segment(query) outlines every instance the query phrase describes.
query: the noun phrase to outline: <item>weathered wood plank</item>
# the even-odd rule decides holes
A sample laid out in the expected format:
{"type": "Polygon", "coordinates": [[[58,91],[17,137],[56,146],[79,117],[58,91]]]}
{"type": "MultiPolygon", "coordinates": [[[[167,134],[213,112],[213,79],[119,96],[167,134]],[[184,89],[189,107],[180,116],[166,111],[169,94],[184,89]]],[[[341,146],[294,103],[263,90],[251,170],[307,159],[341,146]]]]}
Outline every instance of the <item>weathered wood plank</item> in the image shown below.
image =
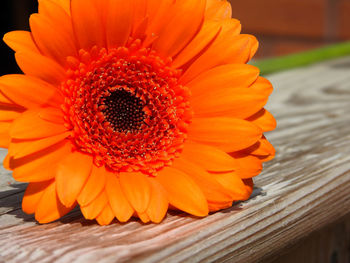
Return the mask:
{"type": "Polygon", "coordinates": [[[116,223],[103,227],[83,219],[79,211],[75,211],[59,221],[45,225],[38,225],[31,216],[25,215],[20,208],[20,199],[26,184],[14,183],[8,172],[1,170],[0,183],[0,260],[16,262],[96,262],[142,262],[193,262],[197,261],[208,262],[216,260],[231,262],[256,262],[280,252],[284,248],[300,239],[350,213],[350,57],[338,60],[269,76],[275,87],[275,91],[270,100],[268,109],[278,118],[278,129],[267,136],[277,148],[277,158],[266,165],[264,173],[256,178],[256,187],[253,197],[247,201],[202,219],[193,218],[177,212],[171,212],[160,225],[143,224],[135,220],[125,224],[116,223]]]}

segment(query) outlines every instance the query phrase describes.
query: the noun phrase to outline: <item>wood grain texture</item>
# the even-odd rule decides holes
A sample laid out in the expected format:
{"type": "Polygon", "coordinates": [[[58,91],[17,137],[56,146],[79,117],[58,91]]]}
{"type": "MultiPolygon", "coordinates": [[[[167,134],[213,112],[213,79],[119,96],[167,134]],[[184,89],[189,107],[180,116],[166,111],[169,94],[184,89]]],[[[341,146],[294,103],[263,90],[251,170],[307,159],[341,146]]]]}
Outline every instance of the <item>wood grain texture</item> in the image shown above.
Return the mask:
{"type": "Polygon", "coordinates": [[[278,129],[266,135],[277,148],[277,158],[266,165],[263,173],[255,179],[256,188],[251,199],[202,219],[194,218],[178,212],[170,212],[161,224],[143,224],[136,220],[124,224],[116,223],[104,227],[98,226],[95,222],[84,220],[78,210],[74,211],[59,221],[50,224],[42,225],[36,224],[32,216],[25,215],[19,207],[25,184],[14,183],[7,171],[1,170],[0,185],[0,262],[108,262],[211,262],[216,260],[223,262],[255,262],[262,261],[280,252],[286,247],[300,239],[350,213],[350,57],[338,60],[272,75],[268,78],[274,83],[275,89],[267,108],[278,118],[278,129]]]}

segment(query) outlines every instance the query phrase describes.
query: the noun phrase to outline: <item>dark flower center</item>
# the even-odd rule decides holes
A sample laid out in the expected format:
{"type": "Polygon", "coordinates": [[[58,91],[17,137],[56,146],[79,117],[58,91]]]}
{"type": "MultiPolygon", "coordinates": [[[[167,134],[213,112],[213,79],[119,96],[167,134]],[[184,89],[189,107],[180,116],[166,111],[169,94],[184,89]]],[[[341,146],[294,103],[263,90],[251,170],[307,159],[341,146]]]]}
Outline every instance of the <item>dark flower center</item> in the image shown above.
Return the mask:
{"type": "Polygon", "coordinates": [[[62,106],[62,110],[65,116],[65,125],[71,132],[70,140],[78,151],[93,156],[95,165],[99,167],[104,166],[109,170],[117,173],[124,172],[140,171],[153,176],[164,167],[172,164],[174,158],[177,158],[180,154],[187,136],[187,130],[192,117],[192,110],[190,106],[190,90],[178,82],[181,72],[170,67],[171,59],[163,59],[150,49],[142,48],[141,40],[136,40],[127,47],[112,48],[108,50],[93,48],[90,52],[83,50],[79,51],[80,56],[78,61],[70,60],[70,67],[67,71],[68,80],[62,84],[61,89],[65,98],[62,106]]]}
{"type": "Polygon", "coordinates": [[[103,104],[107,107],[102,111],[108,121],[115,131],[124,132],[133,132],[141,129],[142,123],[144,122],[145,116],[143,109],[144,106],[142,100],[130,92],[122,89],[114,90],[108,97],[103,98],[103,104]]]}

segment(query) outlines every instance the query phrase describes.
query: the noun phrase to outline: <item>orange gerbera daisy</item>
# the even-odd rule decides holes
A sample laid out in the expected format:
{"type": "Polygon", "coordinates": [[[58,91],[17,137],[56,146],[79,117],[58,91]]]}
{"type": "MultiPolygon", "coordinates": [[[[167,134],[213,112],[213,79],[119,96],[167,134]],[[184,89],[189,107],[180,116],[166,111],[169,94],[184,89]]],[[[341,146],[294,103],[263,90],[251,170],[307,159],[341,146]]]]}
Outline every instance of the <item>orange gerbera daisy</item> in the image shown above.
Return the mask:
{"type": "Polygon", "coordinates": [[[240,22],[231,18],[231,5],[223,0],[39,0],[39,12],[30,17],[31,32],[16,31],[5,34],[4,41],[16,52],[15,57],[24,75],[5,75],[0,78],[0,120],[1,146],[9,149],[3,166],[13,171],[13,177],[18,181],[29,183],[23,199],[23,212],[34,213],[37,221],[45,223],[58,219],[79,204],[85,219],[96,219],[100,225],[109,224],[115,217],[121,222],[127,222],[133,215],[145,222],[161,222],[170,206],[196,216],[206,216],[208,212],[230,207],[234,201],[247,199],[252,191],[253,183],[251,178],[262,171],[262,162],[273,159],[274,149],[262,134],[275,128],[275,119],[263,108],[272,90],[270,82],[259,76],[259,69],[246,64],[257,50],[258,43],[253,36],[240,34],[240,22]]]}

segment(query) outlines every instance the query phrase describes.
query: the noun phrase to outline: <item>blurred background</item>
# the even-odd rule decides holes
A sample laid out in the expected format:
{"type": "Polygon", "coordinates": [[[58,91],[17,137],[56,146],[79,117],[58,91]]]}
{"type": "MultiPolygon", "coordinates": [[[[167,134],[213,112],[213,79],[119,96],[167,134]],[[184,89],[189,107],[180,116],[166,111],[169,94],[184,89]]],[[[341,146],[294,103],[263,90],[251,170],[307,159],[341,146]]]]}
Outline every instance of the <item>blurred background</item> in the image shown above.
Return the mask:
{"type": "MultiPolygon", "coordinates": [[[[260,40],[260,48],[255,58],[263,58],[284,55],[299,52],[350,39],[350,0],[229,0],[233,8],[233,17],[238,18],[241,22],[243,26],[243,33],[247,33],[255,35],[260,40]]],[[[0,13],[1,35],[9,31],[19,29],[28,29],[28,23],[29,15],[37,10],[37,0],[2,0],[0,13]]],[[[11,50],[1,41],[0,48],[0,75],[18,72],[11,50]]]]}

